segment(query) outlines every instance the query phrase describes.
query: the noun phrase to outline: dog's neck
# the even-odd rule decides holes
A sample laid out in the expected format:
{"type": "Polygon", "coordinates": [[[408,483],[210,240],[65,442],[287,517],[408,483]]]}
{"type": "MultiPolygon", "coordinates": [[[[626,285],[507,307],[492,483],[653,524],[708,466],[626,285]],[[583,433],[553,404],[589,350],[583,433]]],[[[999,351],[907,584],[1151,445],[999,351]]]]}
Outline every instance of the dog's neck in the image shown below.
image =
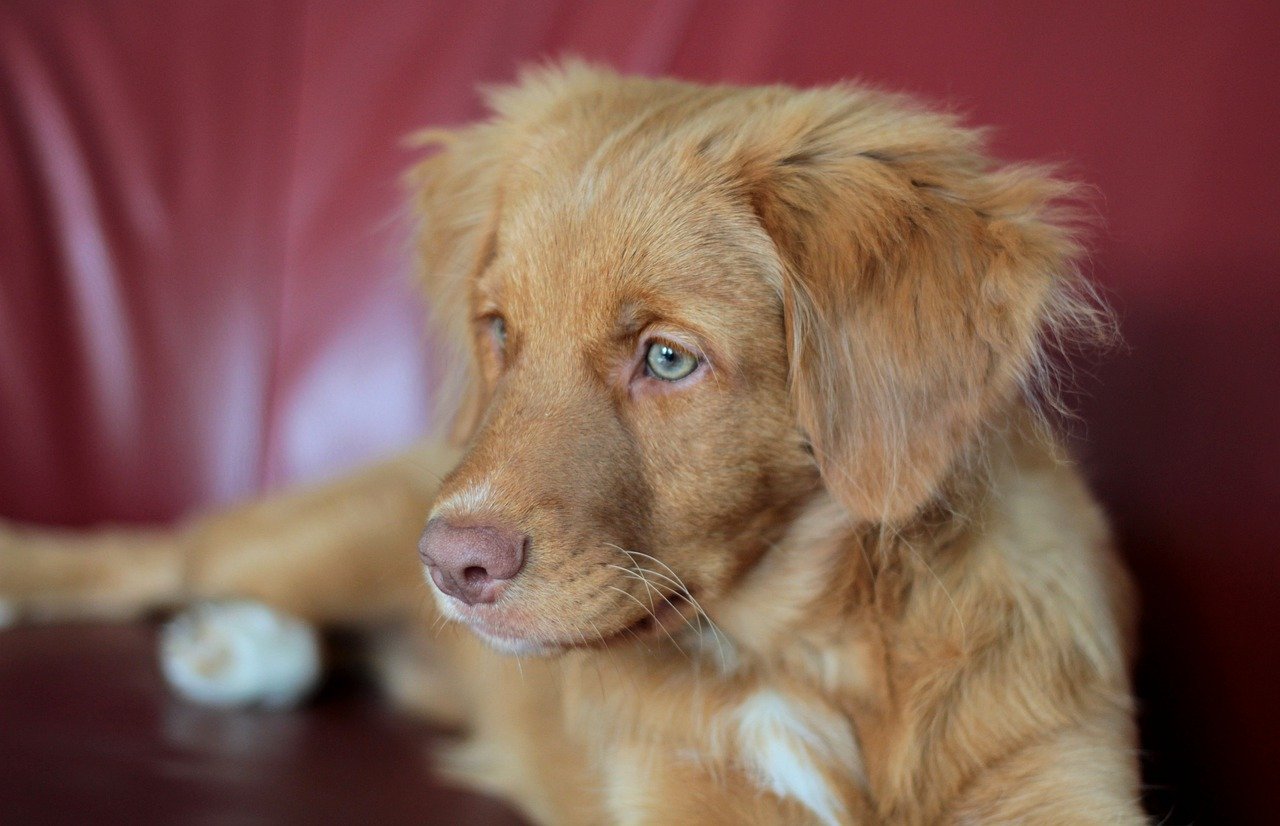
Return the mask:
{"type": "MultiPolygon", "coordinates": [[[[933,569],[966,544],[963,537],[979,530],[988,504],[998,495],[993,467],[1018,462],[1016,454],[1053,448],[1033,426],[1030,416],[1015,414],[998,430],[991,431],[943,485],[936,500],[919,511],[911,521],[894,527],[857,521],[824,489],[817,491],[792,522],[781,540],[773,544],[727,595],[707,610],[732,646],[735,664],[771,671],[783,670],[829,694],[857,693],[888,677],[882,666],[899,605],[916,577],[937,577],[933,569]]],[[[721,662],[723,639],[700,630],[692,631],[721,662]]]]}
{"type": "Polygon", "coordinates": [[[780,541],[772,545],[713,611],[716,620],[735,643],[758,655],[774,650],[800,628],[809,626],[815,619],[814,612],[826,613],[830,610],[831,598],[841,594],[851,577],[856,577],[857,554],[849,551],[856,532],[844,510],[826,491],[822,489],[801,512],[780,541]]]}

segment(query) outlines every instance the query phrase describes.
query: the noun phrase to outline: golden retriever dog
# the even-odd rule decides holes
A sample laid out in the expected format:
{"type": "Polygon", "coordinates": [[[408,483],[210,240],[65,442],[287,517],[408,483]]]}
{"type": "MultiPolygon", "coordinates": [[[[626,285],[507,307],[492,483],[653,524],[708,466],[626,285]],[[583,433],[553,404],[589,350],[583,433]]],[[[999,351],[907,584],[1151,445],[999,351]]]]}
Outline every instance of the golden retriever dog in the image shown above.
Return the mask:
{"type": "Polygon", "coordinates": [[[374,663],[395,699],[466,731],[466,742],[444,760],[447,770],[546,824],[1142,823],[1128,666],[1134,600],[1099,508],[1052,431],[1054,350],[1063,341],[1106,337],[1110,324],[1077,272],[1070,187],[1039,167],[995,165],[977,133],[908,100],[850,85],[808,90],[714,86],[628,77],[571,62],[538,70],[490,94],[490,120],[421,138],[439,149],[413,171],[422,280],[431,305],[469,364],[451,438],[334,484],[268,499],[166,530],[63,533],[9,525],[0,538],[0,598],[18,622],[130,616],[195,600],[253,599],[321,625],[377,628],[374,663]]]}

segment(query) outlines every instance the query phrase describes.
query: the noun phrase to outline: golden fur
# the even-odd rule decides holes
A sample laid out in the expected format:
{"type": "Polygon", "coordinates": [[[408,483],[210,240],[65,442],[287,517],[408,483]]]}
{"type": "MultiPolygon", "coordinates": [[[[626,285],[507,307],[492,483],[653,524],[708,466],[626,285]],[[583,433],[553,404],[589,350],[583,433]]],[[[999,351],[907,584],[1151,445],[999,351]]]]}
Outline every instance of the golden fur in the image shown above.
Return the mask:
{"type": "Polygon", "coordinates": [[[219,514],[172,532],[69,535],[14,528],[0,535],[0,596],[25,619],[133,615],[152,607],[220,596],[254,597],[320,623],[373,625],[410,618],[423,585],[411,547],[428,514],[513,525],[533,538],[527,565],[495,604],[469,606],[437,592],[441,614],[459,621],[438,636],[410,621],[378,646],[380,671],[397,699],[470,732],[447,766],[460,779],[509,799],[543,823],[1141,823],[1127,663],[1133,599],[1101,512],[1042,421],[1048,345],[1063,335],[1106,331],[1075,270],[1067,187],[1036,168],[997,168],[983,154],[978,135],[907,100],[850,86],[816,89],[711,87],[635,78],[568,63],[491,93],[492,120],[423,140],[444,146],[411,175],[422,217],[422,275],[433,306],[473,365],[454,424],[460,450],[430,446],[349,480],[219,514]],[[646,343],[656,338],[701,358],[691,378],[669,385],[640,370],[646,343]],[[481,646],[476,635],[509,652],[555,656],[518,660],[481,646]]]}

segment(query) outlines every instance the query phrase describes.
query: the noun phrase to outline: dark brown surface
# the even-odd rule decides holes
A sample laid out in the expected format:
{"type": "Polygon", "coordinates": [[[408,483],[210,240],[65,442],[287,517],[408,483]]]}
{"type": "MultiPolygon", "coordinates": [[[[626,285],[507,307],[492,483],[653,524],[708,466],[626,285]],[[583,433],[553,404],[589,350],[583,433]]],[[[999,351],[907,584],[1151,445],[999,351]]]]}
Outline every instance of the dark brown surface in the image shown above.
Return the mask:
{"type": "Polygon", "coordinates": [[[433,783],[426,758],[432,735],[427,728],[384,707],[356,684],[329,686],[309,708],[291,712],[210,710],[184,702],[168,692],[157,669],[155,630],[141,626],[22,629],[0,633],[0,824],[81,823],[211,824],[298,823],[393,823],[519,825],[519,821],[498,803],[433,783]]]}

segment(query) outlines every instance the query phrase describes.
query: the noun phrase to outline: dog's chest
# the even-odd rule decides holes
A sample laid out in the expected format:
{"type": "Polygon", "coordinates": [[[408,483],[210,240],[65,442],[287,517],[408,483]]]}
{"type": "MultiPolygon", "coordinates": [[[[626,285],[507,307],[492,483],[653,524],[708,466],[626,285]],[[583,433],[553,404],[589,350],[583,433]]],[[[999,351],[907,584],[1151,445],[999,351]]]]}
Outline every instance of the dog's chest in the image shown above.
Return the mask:
{"type": "MultiPolygon", "coordinates": [[[[740,673],[724,674],[718,666],[689,669],[689,663],[658,665],[646,658],[622,661],[605,658],[575,670],[566,687],[567,721],[598,758],[599,769],[607,775],[615,765],[645,765],[707,778],[735,777],[762,791],[805,807],[818,823],[833,824],[847,822],[852,802],[866,791],[866,776],[854,726],[849,718],[812,692],[740,673]]],[[[633,776],[632,782],[644,783],[646,779],[633,776]]]]}

